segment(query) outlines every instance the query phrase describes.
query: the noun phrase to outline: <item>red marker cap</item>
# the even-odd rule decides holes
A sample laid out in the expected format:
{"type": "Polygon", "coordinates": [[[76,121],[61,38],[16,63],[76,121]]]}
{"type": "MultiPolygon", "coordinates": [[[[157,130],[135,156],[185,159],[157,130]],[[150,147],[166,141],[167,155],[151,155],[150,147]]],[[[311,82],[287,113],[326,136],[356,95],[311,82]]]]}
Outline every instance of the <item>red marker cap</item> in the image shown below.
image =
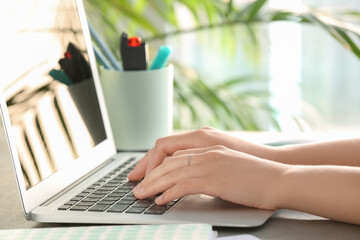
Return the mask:
{"type": "Polygon", "coordinates": [[[65,58],[70,59],[72,57],[71,53],[67,52],[65,52],[64,56],[65,54],[65,58]]]}
{"type": "Polygon", "coordinates": [[[128,46],[131,47],[140,47],[142,42],[142,41],[141,37],[130,37],[132,38],[128,38],[128,46]]]}

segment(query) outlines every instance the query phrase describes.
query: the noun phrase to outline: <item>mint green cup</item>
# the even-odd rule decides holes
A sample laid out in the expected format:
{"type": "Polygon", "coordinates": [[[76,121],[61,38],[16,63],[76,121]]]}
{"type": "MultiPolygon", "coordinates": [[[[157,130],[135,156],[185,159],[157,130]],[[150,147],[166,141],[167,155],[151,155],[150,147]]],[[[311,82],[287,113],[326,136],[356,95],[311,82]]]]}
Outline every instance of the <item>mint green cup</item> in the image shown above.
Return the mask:
{"type": "Polygon", "coordinates": [[[131,151],[139,151],[148,150],[154,146],[155,142],[158,138],[170,135],[173,129],[173,66],[169,65],[168,67],[156,70],[132,71],[120,71],[101,69],[101,81],[113,133],[115,144],[118,150],[131,151]]]}

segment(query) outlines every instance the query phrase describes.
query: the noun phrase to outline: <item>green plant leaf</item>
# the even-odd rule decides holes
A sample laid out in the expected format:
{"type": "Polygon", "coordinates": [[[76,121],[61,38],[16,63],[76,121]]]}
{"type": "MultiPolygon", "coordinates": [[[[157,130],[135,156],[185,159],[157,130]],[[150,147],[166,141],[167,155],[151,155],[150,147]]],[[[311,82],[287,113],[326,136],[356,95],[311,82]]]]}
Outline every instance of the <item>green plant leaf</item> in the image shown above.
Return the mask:
{"type": "Polygon", "coordinates": [[[174,26],[178,29],[179,25],[177,21],[174,7],[175,7],[174,1],[169,1],[151,0],[147,0],[149,6],[151,6],[156,12],[165,22],[174,26]]]}
{"type": "Polygon", "coordinates": [[[268,0],[256,0],[251,3],[239,12],[237,14],[237,18],[242,19],[243,19],[248,22],[253,21],[255,20],[259,11],[260,11],[267,1],[268,0]]]}
{"type": "MultiPolygon", "coordinates": [[[[310,21],[319,25],[320,26],[331,35],[347,49],[351,50],[360,60],[360,51],[356,44],[355,44],[345,31],[345,30],[349,30],[348,29],[333,25],[329,23],[328,24],[323,21],[313,13],[308,13],[306,16],[309,20],[310,21]]],[[[358,34],[351,31],[353,33],[359,36],[358,34]]]]}
{"type": "Polygon", "coordinates": [[[334,27],[334,28],[343,39],[348,45],[347,49],[348,47],[360,60],[360,50],[348,34],[346,34],[343,30],[338,27],[334,27]]]}

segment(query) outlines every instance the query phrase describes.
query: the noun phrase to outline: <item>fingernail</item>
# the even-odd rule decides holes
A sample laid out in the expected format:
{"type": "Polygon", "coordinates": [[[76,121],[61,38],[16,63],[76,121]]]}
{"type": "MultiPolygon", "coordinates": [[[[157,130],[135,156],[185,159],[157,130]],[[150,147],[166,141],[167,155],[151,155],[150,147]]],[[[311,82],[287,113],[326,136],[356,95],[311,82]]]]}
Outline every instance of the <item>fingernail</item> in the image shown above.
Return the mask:
{"type": "Polygon", "coordinates": [[[134,193],[136,194],[140,194],[144,191],[144,187],[143,187],[138,186],[134,188],[134,193]]]}
{"type": "Polygon", "coordinates": [[[155,199],[156,204],[161,204],[161,203],[163,199],[163,195],[161,195],[155,199]]]}

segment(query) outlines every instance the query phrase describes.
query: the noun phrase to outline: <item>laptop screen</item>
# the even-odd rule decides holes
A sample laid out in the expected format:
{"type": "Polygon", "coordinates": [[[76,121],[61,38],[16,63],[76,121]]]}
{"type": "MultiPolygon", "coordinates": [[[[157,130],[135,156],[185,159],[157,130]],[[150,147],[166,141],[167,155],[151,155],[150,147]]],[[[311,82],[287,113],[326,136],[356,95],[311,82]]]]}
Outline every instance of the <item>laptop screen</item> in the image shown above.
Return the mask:
{"type": "Polygon", "coordinates": [[[106,139],[106,134],[96,93],[82,29],[74,0],[35,1],[23,0],[6,1],[7,12],[5,17],[6,27],[6,37],[11,44],[2,55],[7,56],[6,65],[2,70],[2,83],[16,145],[27,190],[89,151],[95,146],[106,139]]]}

